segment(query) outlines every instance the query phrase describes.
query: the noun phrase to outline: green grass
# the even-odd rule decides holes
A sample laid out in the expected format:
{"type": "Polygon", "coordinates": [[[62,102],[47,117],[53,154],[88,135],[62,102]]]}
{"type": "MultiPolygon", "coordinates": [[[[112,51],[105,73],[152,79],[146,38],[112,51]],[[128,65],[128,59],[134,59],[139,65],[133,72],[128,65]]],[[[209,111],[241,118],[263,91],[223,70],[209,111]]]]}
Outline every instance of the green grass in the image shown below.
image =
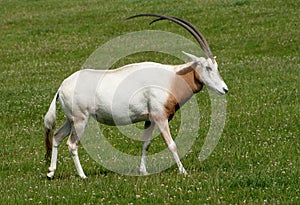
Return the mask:
{"type": "MultiPolygon", "coordinates": [[[[4,204],[189,204],[300,204],[300,116],[299,87],[300,83],[299,28],[299,2],[292,0],[283,1],[275,0],[261,1],[239,0],[189,1],[143,1],[139,0],[117,1],[86,1],[82,2],[70,1],[0,1],[0,142],[0,200],[4,204]],[[209,101],[206,89],[198,94],[199,108],[203,114],[199,136],[191,151],[182,161],[189,174],[187,177],[180,175],[176,166],[158,174],[145,177],[133,177],[116,174],[100,166],[87,155],[84,149],[80,148],[80,155],[83,167],[88,176],[88,180],[82,180],[77,176],[74,165],[65,146],[61,146],[60,150],[58,168],[55,179],[51,181],[46,180],[47,166],[44,161],[43,118],[54,95],[62,80],[79,69],[92,52],[104,43],[118,36],[126,33],[150,28],[143,18],[124,22],[122,19],[133,14],[151,12],[177,16],[189,20],[203,32],[218,60],[220,71],[229,88],[226,125],[220,141],[212,155],[202,163],[197,160],[209,126],[209,101]]],[[[120,149],[140,153],[141,147],[138,142],[132,141],[133,145],[122,145],[124,138],[115,130],[107,130],[114,136],[119,137],[116,142],[120,149]]],[[[180,34],[189,38],[189,34],[178,26],[165,22],[161,22],[150,27],[180,34]]],[[[128,61],[154,60],[171,64],[178,62],[173,58],[169,59],[162,55],[151,54],[148,58],[138,54],[128,61]]],[[[163,146],[162,140],[157,139],[149,150],[153,152],[163,146]]],[[[63,117],[60,113],[58,123],[62,123],[63,117]]],[[[126,59],[118,63],[126,65],[126,59]]],[[[172,126],[176,127],[176,120],[172,126]]]]}

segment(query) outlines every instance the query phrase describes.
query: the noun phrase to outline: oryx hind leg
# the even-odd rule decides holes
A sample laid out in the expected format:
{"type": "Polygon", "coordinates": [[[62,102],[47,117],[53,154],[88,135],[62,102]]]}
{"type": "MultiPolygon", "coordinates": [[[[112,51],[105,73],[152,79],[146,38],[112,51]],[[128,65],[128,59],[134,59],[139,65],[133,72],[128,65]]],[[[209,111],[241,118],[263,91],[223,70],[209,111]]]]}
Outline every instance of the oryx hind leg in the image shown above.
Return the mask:
{"type": "Polygon", "coordinates": [[[143,139],[142,144],[143,142],[142,149],[142,155],[140,167],[140,173],[144,175],[148,175],[148,173],[146,167],[146,157],[148,149],[149,149],[151,137],[155,126],[155,123],[150,121],[146,121],[144,125],[144,132],[143,139]]]}
{"type": "Polygon", "coordinates": [[[72,129],[71,134],[67,142],[68,147],[74,162],[76,169],[78,173],[81,178],[86,178],[86,175],[85,175],[80,162],[78,154],[78,144],[84,133],[85,128],[88,120],[86,119],[78,121],[77,121],[72,124],[72,129]]]}
{"type": "Polygon", "coordinates": [[[165,142],[168,147],[168,148],[173,155],[174,159],[176,162],[180,172],[181,173],[185,175],[187,175],[187,173],[182,164],[180,160],[180,158],[177,151],[177,147],[174,141],[171,136],[169,126],[168,119],[163,119],[165,118],[157,117],[159,118],[154,118],[155,122],[158,127],[165,142]]]}
{"type": "Polygon", "coordinates": [[[52,142],[52,149],[51,162],[50,166],[48,170],[47,177],[51,179],[52,178],[53,178],[55,170],[56,170],[58,153],[58,149],[62,141],[70,134],[71,130],[71,124],[69,120],[67,119],[63,125],[57,130],[53,137],[52,142]]]}

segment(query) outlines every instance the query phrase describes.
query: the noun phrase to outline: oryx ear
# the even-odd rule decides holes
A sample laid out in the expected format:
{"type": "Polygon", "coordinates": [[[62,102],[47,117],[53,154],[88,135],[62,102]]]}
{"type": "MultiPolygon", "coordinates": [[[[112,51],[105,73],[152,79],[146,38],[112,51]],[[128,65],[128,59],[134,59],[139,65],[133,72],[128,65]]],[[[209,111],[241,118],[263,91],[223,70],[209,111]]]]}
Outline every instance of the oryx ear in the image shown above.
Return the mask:
{"type": "Polygon", "coordinates": [[[191,54],[187,53],[183,51],[181,52],[186,55],[188,57],[193,61],[195,62],[200,60],[199,59],[199,58],[191,54]]]}
{"type": "Polygon", "coordinates": [[[187,73],[195,69],[196,65],[195,66],[195,62],[189,62],[191,63],[187,63],[182,65],[177,65],[175,68],[176,75],[177,74],[182,75],[187,73]]]}

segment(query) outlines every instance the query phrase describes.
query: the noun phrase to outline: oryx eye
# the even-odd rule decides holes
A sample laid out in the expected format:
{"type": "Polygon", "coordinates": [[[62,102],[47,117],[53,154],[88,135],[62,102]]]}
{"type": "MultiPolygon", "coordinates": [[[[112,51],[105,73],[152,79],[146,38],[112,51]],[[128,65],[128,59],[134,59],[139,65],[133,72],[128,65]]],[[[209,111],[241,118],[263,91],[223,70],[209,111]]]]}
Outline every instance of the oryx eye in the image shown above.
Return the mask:
{"type": "Polygon", "coordinates": [[[208,71],[212,71],[212,68],[208,66],[206,66],[206,70],[208,71]]]}

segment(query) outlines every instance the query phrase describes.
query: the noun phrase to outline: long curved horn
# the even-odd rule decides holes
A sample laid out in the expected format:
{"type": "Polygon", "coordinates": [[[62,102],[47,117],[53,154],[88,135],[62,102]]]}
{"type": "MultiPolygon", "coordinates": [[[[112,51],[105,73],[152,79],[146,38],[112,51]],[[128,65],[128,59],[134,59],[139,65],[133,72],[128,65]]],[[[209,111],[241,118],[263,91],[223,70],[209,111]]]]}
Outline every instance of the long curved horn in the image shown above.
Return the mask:
{"type": "MultiPolygon", "coordinates": [[[[184,23],[190,27],[197,35],[201,40],[205,46],[205,48],[201,48],[209,55],[206,55],[212,58],[214,57],[206,40],[202,34],[194,25],[187,21],[186,20],[175,17],[172,17],[184,23]]],[[[156,19],[149,23],[151,24],[161,20],[165,20],[167,19],[161,17],[157,19],[156,19]]]]}
{"type": "Polygon", "coordinates": [[[154,20],[149,24],[151,24],[157,21],[164,20],[168,20],[176,23],[182,26],[183,27],[193,35],[193,36],[197,41],[203,50],[207,58],[211,58],[213,60],[214,58],[209,46],[206,40],[199,30],[193,25],[189,22],[179,18],[175,17],[166,16],[157,14],[140,14],[132,16],[126,18],[126,20],[138,17],[146,16],[157,17],[159,18],[154,20]]]}

